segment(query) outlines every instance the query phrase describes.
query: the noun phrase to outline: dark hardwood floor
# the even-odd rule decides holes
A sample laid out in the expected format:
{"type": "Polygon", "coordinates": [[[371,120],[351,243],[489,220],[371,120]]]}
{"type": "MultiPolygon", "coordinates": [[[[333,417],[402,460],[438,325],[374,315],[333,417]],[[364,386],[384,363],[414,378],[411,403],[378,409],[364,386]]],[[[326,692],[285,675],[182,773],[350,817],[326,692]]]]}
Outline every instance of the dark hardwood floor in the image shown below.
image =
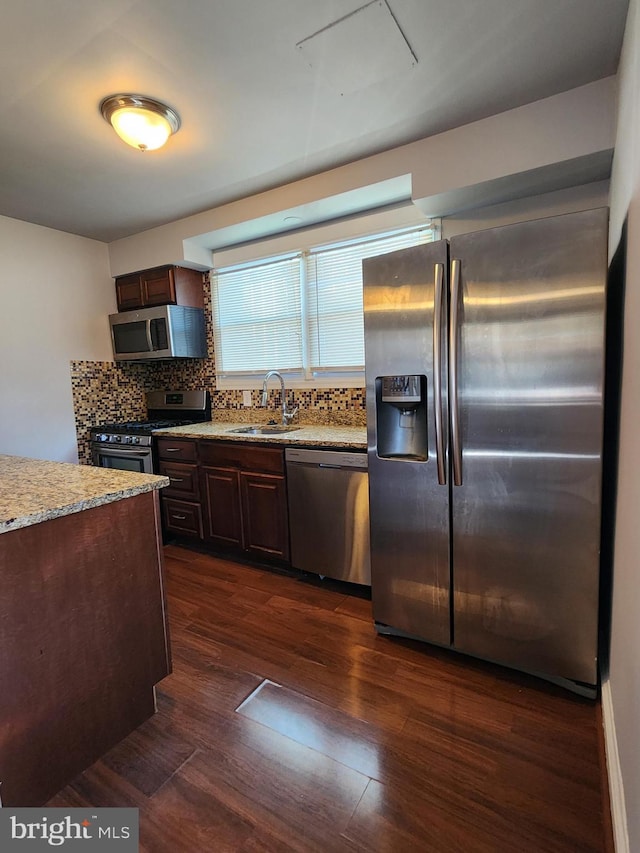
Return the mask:
{"type": "Polygon", "coordinates": [[[140,808],[141,851],[402,851],[493,853],[612,850],[597,705],[526,676],[416,643],[377,636],[371,623],[370,602],[294,578],[167,546],[166,555],[174,672],[157,687],[158,713],[51,800],[49,806],[130,806],[140,808]]]}

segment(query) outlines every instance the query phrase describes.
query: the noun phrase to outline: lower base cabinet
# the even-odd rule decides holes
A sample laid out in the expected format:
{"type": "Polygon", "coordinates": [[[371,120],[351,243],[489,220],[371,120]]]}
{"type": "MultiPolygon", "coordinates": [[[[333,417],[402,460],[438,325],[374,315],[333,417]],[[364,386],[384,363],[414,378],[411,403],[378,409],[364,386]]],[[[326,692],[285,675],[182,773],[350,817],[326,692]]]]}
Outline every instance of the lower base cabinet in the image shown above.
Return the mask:
{"type": "Polygon", "coordinates": [[[170,485],[161,491],[163,528],[166,532],[198,539],[203,538],[203,519],[200,499],[199,478],[196,442],[192,440],[160,438],[157,443],[159,461],[158,472],[169,478],[170,485]]]}
{"type": "Polygon", "coordinates": [[[171,485],[162,492],[163,520],[167,532],[199,539],[215,547],[281,563],[289,561],[289,525],[283,448],[227,442],[161,439],[159,443],[160,471],[171,477],[171,485]],[[178,454],[189,462],[173,462],[178,454]]]}
{"type": "Polygon", "coordinates": [[[283,560],[289,560],[289,538],[286,488],[284,476],[273,475],[242,471],[240,475],[240,488],[243,523],[244,549],[261,557],[276,557],[283,560]]]}
{"type": "Polygon", "coordinates": [[[205,538],[224,547],[244,548],[240,503],[239,472],[231,469],[208,467],[203,467],[201,471],[202,491],[204,496],[206,525],[205,530],[205,538]]]}

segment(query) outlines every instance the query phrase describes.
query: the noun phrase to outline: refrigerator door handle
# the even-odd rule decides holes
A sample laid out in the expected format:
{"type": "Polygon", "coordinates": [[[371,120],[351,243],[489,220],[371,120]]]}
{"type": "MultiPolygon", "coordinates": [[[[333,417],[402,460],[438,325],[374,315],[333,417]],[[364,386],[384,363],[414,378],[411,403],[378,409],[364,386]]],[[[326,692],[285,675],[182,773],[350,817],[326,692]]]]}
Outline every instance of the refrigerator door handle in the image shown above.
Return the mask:
{"type": "Polygon", "coordinates": [[[462,486],[462,453],[460,431],[458,391],[458,315],[460,295],[460,260],[454,259],[451,263],[451,298],[449,324],[449,389],[451,428],[451,440],[453,471],[453,486],[462,486]]]}
{"type": "Polygon", "coordinates": [[[442,345],[442,319],[443,297],[444,265],[438,262],[434,266],[434,309],[433,332],[433,375],[436,453],[438,484],[446,485],[446,473],[443,434],[442,400],[442,387],[441,383],[442,369],[441,359],[442,345]]]}

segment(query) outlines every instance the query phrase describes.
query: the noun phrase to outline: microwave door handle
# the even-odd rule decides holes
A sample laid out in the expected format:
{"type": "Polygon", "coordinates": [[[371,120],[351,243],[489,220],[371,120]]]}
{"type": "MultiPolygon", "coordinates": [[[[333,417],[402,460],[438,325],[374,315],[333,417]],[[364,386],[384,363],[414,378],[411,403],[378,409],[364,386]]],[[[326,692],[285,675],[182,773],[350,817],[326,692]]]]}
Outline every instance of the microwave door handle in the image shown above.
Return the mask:
{"type": "Polygon", "coordinates": [[[148,352],[153,352],[153,344],[151,332],[151,319],[147,319],[145,322],[146,335],[148,347],[148,352]]]}

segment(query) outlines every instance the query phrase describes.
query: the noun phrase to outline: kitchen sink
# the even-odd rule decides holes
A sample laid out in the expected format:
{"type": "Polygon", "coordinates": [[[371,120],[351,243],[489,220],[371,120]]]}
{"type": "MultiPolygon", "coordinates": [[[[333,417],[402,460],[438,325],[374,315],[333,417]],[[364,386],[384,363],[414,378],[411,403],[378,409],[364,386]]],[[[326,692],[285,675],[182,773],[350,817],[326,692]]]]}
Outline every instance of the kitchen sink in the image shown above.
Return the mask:
{"type": "Polygon", "coordinates": [[[250,426],[228,430],[228,433],[254,435],[267,435],[287,433],[301,429],[299,426],[279,425],[266,425],[262,426],[250,426]]]}

